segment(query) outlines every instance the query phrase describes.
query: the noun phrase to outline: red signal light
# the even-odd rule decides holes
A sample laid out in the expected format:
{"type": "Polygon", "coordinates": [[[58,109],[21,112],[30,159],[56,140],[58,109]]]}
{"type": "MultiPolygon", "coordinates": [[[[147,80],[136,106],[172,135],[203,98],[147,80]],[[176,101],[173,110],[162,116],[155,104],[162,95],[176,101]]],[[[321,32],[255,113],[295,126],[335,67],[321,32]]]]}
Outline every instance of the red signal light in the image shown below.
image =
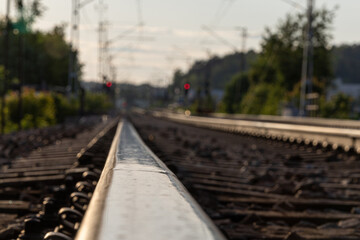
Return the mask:
{"type": "Polygon", "coordinates": [[[106,87],[110,88],[112,86],[112,82],[107,82],[106,85],[106,87]]]}
{"type": "Polygon", "coordinates": [[[184,88],[185,90],[189,90],[190,88],[190,84],[186,83],[185,85],[184,83],[184,88]]]}

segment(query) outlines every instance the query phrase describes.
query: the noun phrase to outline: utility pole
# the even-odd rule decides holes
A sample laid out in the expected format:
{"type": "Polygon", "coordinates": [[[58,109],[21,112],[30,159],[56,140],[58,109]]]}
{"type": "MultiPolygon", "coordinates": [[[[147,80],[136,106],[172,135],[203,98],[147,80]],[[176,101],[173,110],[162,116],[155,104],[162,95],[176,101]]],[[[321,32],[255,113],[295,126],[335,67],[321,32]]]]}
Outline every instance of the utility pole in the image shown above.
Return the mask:
{"type": "Polygon", "coordinates": [[[18,2],[18,6],[17,6],[20,24],[17,34],[18,36],[18,66],[18,76],[19,80],[18,93],[18,106],[17,113],[18,117],[17,122],[19,132],[22,128],[22,126],[21,122],[23,117],[22,106],[23,104],[22,93],[24,81],[24,67],[23,69],[24,61],[24,56],[23,52],[24,46],[25,36],[27,28],[26,23],[24,17],[24,8],[23,1],[21,0],[19,1],[18,2]],[[23,27],[24,29],[21,28],[23,27]]]}
{"type": "Polygon", "coordinates": [[[98,72],[99,82],[102,83],[106,83],[105,65],[107,48],[108,43],[107,38],[107,25],[105,19],[104,21],[104,17],[106,9],[106,5],[105,5],[103,0],[99,0],[98,13],[99,11],[99,18],[98,39],[98,72]]]}
{"type": "Polygon", "coordinates": [[[4,42],[4,76],[2,89],[1,96],[1,127],[0,125],[1,134],[4,134],[5,130],[5,96],[7,88],[8,78],[9,57],[9,42],[10,26],[9,22],[10,6],[10,0],[7,0],[6,13],[5,21],[4,42]]]}
{"type": "Polygon", "coordinates": [[[71,46],[69,58],[68,75],[68,81],[67,92],[72,93],[74,89],[74,84],[77,78],[76,59],[76,51],[78,51],[79,44],[79,24],[80,20],[79,9],[79,0],[72,0],[72,10],[70,40],[70,48],[71,46]]]}
{"type": "Polygon", "coordinates": [[[242,27],[241,29],[242,45],[241,54],[241,58],[240,69],[241,73],[245,72],[246,62],[245,64],[246,47],[246,41],[248,36],[247,29],[246,27],[242,27]]]}
{"type": "Polygon", "coordinates": [[[303,58],[302,67],[301,91],[300,102],[300,116],[306,116],[306,97],[307,93],[311,93],[312,91],[313,64],[313,30],[312,26],[313,18],[313,12],[314,0],[308,0],[307,15],[307,24],[305,37],[304,42],[303,58]]]}
{"type": "Polygon", "coordinates": [[[70,46],[71,48],[69,57],[68,76],[68,84],[67,89],[70,93],[74,92],[78,92],[77,91],[79,87],[78,84],[79,84],[78,77],[78,67],[76,59],[76,55],[79,54],[80,40],[80,9],[86,5],[92,2],[94,0],[83,0],[81,3],[80,0],[72,0],[72,12],[71,23],[70,42],[70,46]]]}

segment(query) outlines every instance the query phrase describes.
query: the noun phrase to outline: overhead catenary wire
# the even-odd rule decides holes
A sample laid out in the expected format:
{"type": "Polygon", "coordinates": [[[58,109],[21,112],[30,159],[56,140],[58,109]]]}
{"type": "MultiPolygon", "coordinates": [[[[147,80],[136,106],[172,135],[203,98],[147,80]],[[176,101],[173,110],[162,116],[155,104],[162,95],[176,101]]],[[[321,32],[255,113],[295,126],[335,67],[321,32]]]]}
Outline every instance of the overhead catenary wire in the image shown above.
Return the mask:
{"type": "Polygon", "coordinates": [[[217,11],[216,11],[214,16],[210,24],[208,25],[212,26],[216,24],[214,23],[217,23],[221,15],[223,15],[224,12],[227,12],[223,10],[227,8],[226,7],[228,2],[228,0],[221,0],[221,1],[218,7],[217,6],[217,11]]]}
{"type": "Polygon", "coordinates": [[[238,52],[238,51],[237,47],[224,38],[222,37],[218,34],[213,31],[215,30],[213,30],[207,26],[203,25],[202,28],[204,30],[212,36],[224,44],[228,46],[233,49],[234,52],[238,52]]]}
{"type": "MultiPolygon", "coordinates": [[[[144,36],[144,27],[145,23],[144,21],[142,8],[142,4],[141,0],[137,0],[135,1],[136,7],[136,12],[137,24],[136,24],[128,29],[121,33],[117,36],[111,39],[107,42],[107,46],[117,41],[127,38],[131,38],[130,34],[135,33],[137,33],[137,36],[132,41],[129,45],[128,48],[135,49],[139,48],[139,46],[140,42],[145,41],[152,41],[154,38],[150,36],[144,36]]],[[[135,67],[136,65],[136,59],[134,55],[134,52],[130,51],[128,52],[128,56],[127,58],[130,64],[135,67]]]]}
{"type": "Polygon", "coordinates": [[[223,7],[219,8],[219,9],[214,18],[211,24],[211,26],[215,26],[215,24],[219,24],[221,21],[226,15],[231,8],[231,7],[235,2],[237,0],[225,0],[221,1],[225,4],[223,4],[223,7]]]}
{"type": "MultiPolygon", "coordinates": [[[[236,0],[221,0],[220,4],[214,16],[212,22],[211,20],[209,24],[207,24],[208,28],[212,28],[211,29],[211,31],[215,31],[213,29],[217,26],[226,15],[231,6],[236,0]]],[[[201,45],[207,37],[203,36],[200,41],[201,45]]],[[[204,30],[203,28],[202,30],[204,30]]]]}
{"type": "Polygon", "coordinates": [[[103,0],[99,0],[98,6],[97,8],[99,16],[98,29],[98,72],[99,82],[104,83],[106,79],[105,72],[106,49],[107,33],[107,23],[105,20],[105,12],[107,8],[107,7],[103,0]]]}
{"type": "Polygon", "coordinates": [[[83,17],[82,18],[83,23],[80,24],[80,27],[83,29],[91,29],[92,31],[96,28],[95,27],[92,21],[93,20],[92,17],[89,17],[88,12],[86,8],[82,8],[84,9],[81,9],[81,13],[83,17]]]}
{"type": "Polygon", "coordinates": [[[293,0],[281,0],[284,2],[294,7],[295,8],[302,10],[304,10],[307,8],[305,7],[299,3],[293,0]]]}
{"type": "Polygon", "coordinates": [[[70,34],[70,42],[71,50],[69,55],[68,76],[68,80],[67,89],[69,93],[75,92],[76,93],[79,87],[79,83],[78,68],[79,66],[76,60],[76,56],[79,52],[80,46],[80,10],[84,7],[95,0],[86,0],[82,1],[78,0],[73,0],[72,3],[71,25],[70,34]]]}
{"type": "MultiPolygon", "coordinates": [[[[138,26],[138,33],[137,40],[134,44],[133,42],[133,48],[139,48],[140,42],[143,36],[144,28],[144,23],[142,15],[142,9],[141,0],[136,0],[136,7],[138,26]]],[[[130,52],[130,58],[131,58],[134,65],[136,66],[136,59],[133,52],[130,52]]]]}
{"type": "Polygon", "coordinates": [[[137,14],[138,22],[139,26],[141,26],[145,23],[143,22],[142,9],[141,0],[136,0],[137,8],[137,14]]]}

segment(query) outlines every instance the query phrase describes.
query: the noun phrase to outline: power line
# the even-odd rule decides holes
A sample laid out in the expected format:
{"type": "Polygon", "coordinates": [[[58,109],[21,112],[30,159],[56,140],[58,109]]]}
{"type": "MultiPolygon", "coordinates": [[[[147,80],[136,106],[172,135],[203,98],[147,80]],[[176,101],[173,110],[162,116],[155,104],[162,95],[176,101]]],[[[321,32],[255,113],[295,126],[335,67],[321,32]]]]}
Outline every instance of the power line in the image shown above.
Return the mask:
{"type": "Polygon", "coordinates": [[[212,21],[210,25],[212,26],[213,25],[216,23],[219,17],[220,15],[221,17],[221,13],[225,11],[223,10],[226,9],[226,2],[227,4],[228,0],[222,0],[220,4],[217,9],[217,12],[216,12],[212,21]]]}
{"type": "Polygon", "coordinates": [[[207,26],[203,25],[202,28],[204,30],[212,36],[217,39],[224,44],[228,46],[234,50],[234,52],[238,52],[238,50],[236,46],[235,46],[227,40],[226,39],[222,37],[213,30],[207,26]]]}
{"type": "Polygon", "coordinates": [[[80,9],[90,3],[94,1],[95,0],[85,0],[81,2],[80,0],[72,0],[72,12],[71,19],[70,40],[70,44],[71,48],[69,57],[68,76],[68,83],[67,90],[70,92],[76,91],[78,87],[79,82],[78,81],[78,68],[78,64],[76,60],[76,55],[79,55],[80,41],[80,9]]]}
{"type": "Polygon", "coordinates": [[[124,31],[115,37],[107,41],[106,44],[112,44],[114,42],[122,39],[129,36],[132,33],[136,32],[138,30],[139,26],[139,24],[136,24],[136,25],[124,31]]]}
{"type": "Polygon", "coordinates": [[[216,16],[215,17],[212,25],[215,25],[215,23],[219,24],[221,20],[225,17],[227,13],[236,0],[226,0],[227,5],[224,5],[223,9],[218,12],[220,13],[216,16]]]}
{"type": "Polygon", "coordinates": [[[136,3],[137,3],[137,7],[138,25],[141,26],[144,24],[142,14],[141,0],[137,0],[136,3]]]}
{"type": "Polygon", "coordinates": [[[294,8],[298,8],[298,9],[302,10],[306,9],[304,6],[293,0],[281,0],[284,2],[294,7],[294,8]]]}
{"type": "Polygon", "coordinates": [[[99,17],[99,21],[98,26],[99,24],[98,31],[98,72],[99,82],[103,82],[103,84],[106,80],[105,67],[106,58],[107,46],[106,41],[107,43],[107,23],[104,19],[105,15],[105,12],[107,8],[103,0],[99,0],[98,11],[99,17]]]}

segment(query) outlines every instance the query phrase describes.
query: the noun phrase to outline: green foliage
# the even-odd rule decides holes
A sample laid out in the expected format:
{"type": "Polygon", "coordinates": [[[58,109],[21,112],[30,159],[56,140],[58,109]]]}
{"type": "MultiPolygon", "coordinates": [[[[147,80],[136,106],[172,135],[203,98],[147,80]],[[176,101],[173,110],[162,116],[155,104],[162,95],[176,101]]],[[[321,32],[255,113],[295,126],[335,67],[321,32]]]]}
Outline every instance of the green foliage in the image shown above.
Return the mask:
{"type": "MultiPolygon", "coordinates": [[[[248,72],[248,78],[249,86],[243,98],[236,98],[234,92],[234,83],[228,85],[223,102],[223,109],[230,114],[236,112],[248,114],[270,114],[272,115],[280,113],[280,107],[285,101],[296,102],[292,97],[298,97],[298,92],[300,84],[302,63],[304,31],[306,27],[306,14],[299,14],[295,16],[287,15],[285,19],[279,23],[278,27],[274,30],[267,28],[263,37],[262,44],[262,49],[258,57],[252,65],[248,72]]],[[[323,93],[332,76],[331,53],[329,49],[329,44],[331,37],[329,32],[335,12],[325,9],[315,11],[314,16],[313,28],[314,34],[314,75],[313,79],[314,87],[314,92],[323,93]]]]}
{"type": "Polygon", "coordinates": [[[64,122],[67,117],[71,116],[75,116],[78,114],[79,104],[78,100],[76,98],[72,97],[70,99],[65,96],[61,94],[52,93],[52,97],[54,102],[55,110],[55,114],[56,122],[59,123],[64,122]]]}
{"type": "MultiPolygon", "coordinates": [[[[76,70],[81,77],[81,64],[78,62],[77,53],[72,50],[70,46],[65,40],[65,25],[54,27],[51,31],[47,32],[35,31],[36,32],[29,31],[22,34],[14,34],[16,31],[11,31],[9,42],[11,43],[9,49],[9,78],[19,78],[19,76],[26,76],[25,84],[32,85],[49,87],[50,88],[56,86],[65,87],[67,84],[68,75],[69,57],[71,51],[76,57],[76,70]],[[22,70],[19,73],[19,55],[21,59],[22,70]]],[[[4,27],[4,23],[0,21],[0,31],[2,31],[4,27]]],[[[4,49],[0,47],[0,55],[4,55],[4,49]]],[[[0,65],[4,65],[4,59],[0,57],[0,65]]],[[[3,42],[3,35],[0,35],[0,42],[3,42]]]]}
{"type": "MultiPolygon", "coordinates": [[[[304,30],[306,27],[306,14],[299,14],[295,16],[289,15],[281,22],[275,31],[272,31],[268,28],[265,33],[262,44],[262,50],[258,59],[250,70],[252,83],[264,82],[273,83],[284,85],[287,91],[291,91],[296,84],[301,78],[301,69],[302,65],[304,30]]],[[[332,75],[331,54],[329,50],[329,44],[331,37],[329,32],[335,12],[324,9],[315,11],[314,16],[313,28],[314,36],[313,40],[314,44],[314,79],[327,83],[332,75]]]]}
{"type": "Polygon", "coordinates": [[[228,113],[233,113],[240,112],[240,104],[249,87],[249,82],[248,75],[246,74],[239,74],[241,73],[234,75],[231,80],[226,86],[225,91],[225,95],[223,99],[222,107],[221,111],[228,113]]]}
{"type": "Polygon", "coordinates": [[[93,114],[96,114],[105,113],[110,110],[113,106],[113,104],[109,96],[103,93],[94,93],[90,94],[86,94],[85,99],[85,112],[93,114]]]}
{"type": "Polygon", "coordinates": [[[341,93],[338,94],[333,96],[330,101],[326,102],[322,98],[321,115],[321,116],[327,118],[331,118],[346,119],[350,117],[351,108],[353,101],[351,97],[341,93]]]}
{"type": "MultiPolygon", "coordinates": [[[[65,40],[65,25],[55,26],[50,32],[33,31],[32,27],[37,18],[41,17],[45,10],[40,0],[32,0],[28,1],[18,0],[16,2],[17,16],[10,20],[10,30],[9,39],[10,45],[8,49],[9,62],[8,69],[10,79],[19,78],[26,76],[25,84],[46,87],[60,86],[64,88],[67,84],[69,60],[69,56],[72,51],[75,56],[76,70],[81,77],[81,65],[78,61],[76,52],[74,53],[70,46],[65,40]]],[[[5,24],[4,20],[0,20],[0,31],[2,32],[5,28],[5,24]]],[[[0,55],[4,55],[4,48],[0,48],[0,55]]],[[[4,41],[4,35],[0,35],[0,42],[4,41]]],[[[4,58],[0,58],[0,65],[4,63],[4,58]]]]}
{"type": "Polygon", "coordinates": [[[18,14],[18,16],[16,20],[13,24],[13,28],[18,30],[18,32],[22,34],[31,31],[32,26],[37,18],[41,16],[45,10],[44,7],[39,0],[32,0],[34,1],[24,3],[24,1],[22,0],[16,0],[16,7],[18,14]]]}
{"type": "MultiPolygon", "coordinates": [[[[25,89],[22,95],[22,116],[21,125],[23,129],[40,128],[64,122],[69,117],[78,116],[80,103],[78,98],[72,97],[69,98],[61,94],[46,92],[36,92],[32,89],[25,89]]],[[[87,93],[85,99],[85,110],[87,114],[103,114],[108,112],[113,106],[112,102],[108,95],[101,93],[87,93]]],[[[5,131],[8,132],[16,131],[18,128],[17,124],[19,120],[19,115],[18,111],[19,107],[19,98],[17,92],[9,92],[6,97],[5,120],[6,124],[5,131]]]]}
{"type": "Polygon", "coordinates": [[[275,115],[279,114],[280,109],[279,108],[282,101],[284,97],[285,92],[284,88],[278,85],[272,85],[268,83],[260,83],[251,87],[242,100],[240,106],[240,112],[246,114],[260,114],[275,115]]]}
{"type": "Polygon", "coordinates": [[[3,91],[3,84],[2,84],[5,80],[5,69],[3,65],[0,65],[0,93],[4,92],[3,91]]]}
{"type": "MultiPolygon", "coordinates": [[[[33,90],[29,89],[23,92],[22,99],[22,115],[23,113],[22,126],[26,129],[33,128],[44,127],[52,125],[56,123],[55,114],[55,106],[54,101],[50,93],[37,93],[33,90]]],[[[12,92],[6,99],[8,111],[7,109],[10,122],[16,123],[19,119],[18,112],[18,95],[12,92]]]]}
{"type": "Polygon", "coordinates": [[[335,77],[341,77],[344,82],[349,83],[359,83],[360,77],[360,45],[359,44],[355,45],[342,45],[337,47],[333,47],[332,49],[334,69],[334,73],[335,77]]]}
{"type": "MultiPolygon", "coordinates": [[[[183,84],[187,82],[190,83],[193,89],[202,88],[204,84],[205,77],[209,75],[210,88],[215,89],[224,89],[226,85],[231,79],[233,75],[238,73],[241,69],[241,59],[243,58],[242,53],[233,53],[235,54],[230,54],[223,57],[213,57],[207,61],[198,61],[194,63],[191,67],[188,72],[184,73],[179,70],[175,71],[173,78],[173,83],[169,87],[169,92],[173,93],[176,88],[181,89],[183,88],[183,84]],[[211,66],[210,73],[209,70],[209,66],[211,66]]],[[[248,51],[245,55],[245,64],[244,69],[245,71],[249,69],[251,65],[257,57],[257,54],[253,51],[248,51]]]]}

